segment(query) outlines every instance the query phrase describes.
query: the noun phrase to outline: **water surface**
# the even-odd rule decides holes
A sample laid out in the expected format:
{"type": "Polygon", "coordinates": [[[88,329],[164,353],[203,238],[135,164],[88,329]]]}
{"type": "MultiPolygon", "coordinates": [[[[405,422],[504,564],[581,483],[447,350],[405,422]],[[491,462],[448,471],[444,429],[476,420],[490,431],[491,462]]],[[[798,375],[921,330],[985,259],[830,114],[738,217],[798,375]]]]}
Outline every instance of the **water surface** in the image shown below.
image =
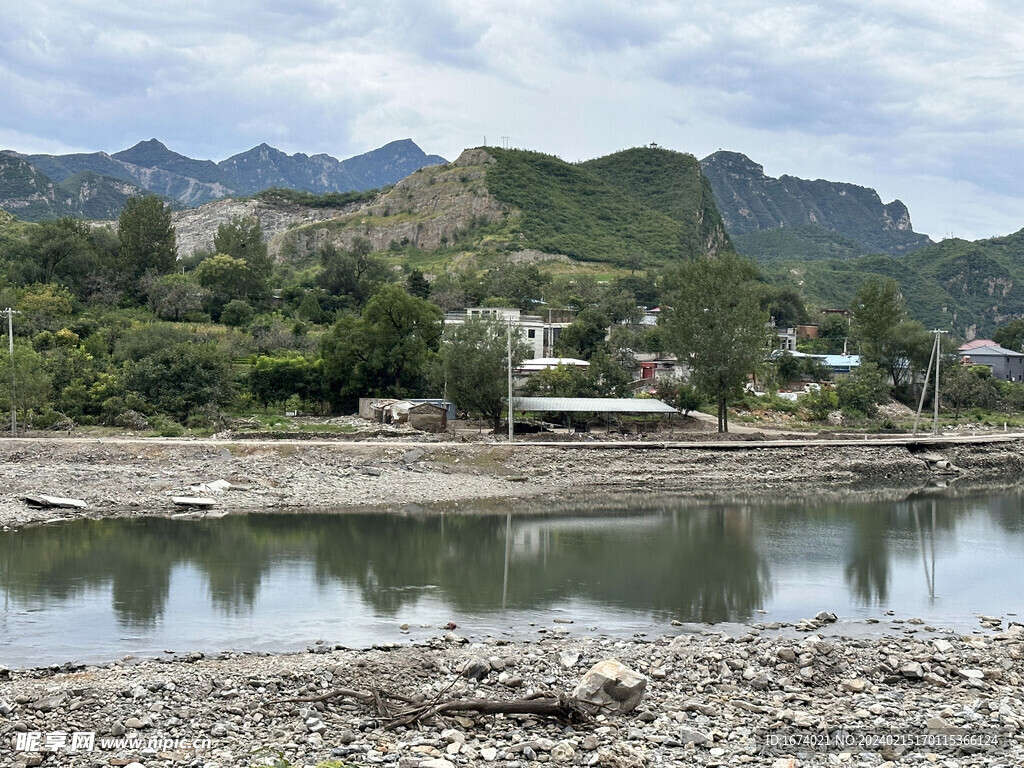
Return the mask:
{"type": "Polygon", "coordinates": [[[900,502],[707,503],[660,496],[601,501],[588,506],[520,505],[502,514],[416,512],[401,514],[259,514],[198,521],[160,518],[74,522],[0,533],[0,663],[11,665],[107,660],[127,654],[154,655],[166,650],[293,650],[320,640],[353,646],[439,635],[438,626],[454,620],[462,633],[527,635],[557,618],[574,620],[576,629],[621,634],[667,631],[668,622],[735,622],[794,621],[826,609],[846,620],[883,617],[886,609],[939,626],[968,630],[977,627],[976,613],[1008,615],[1024,600],[1022,495],[964,497],[926,495],[900,502]],[[412,626],[409,636],[398,632],[404,622],[412,626]]]}

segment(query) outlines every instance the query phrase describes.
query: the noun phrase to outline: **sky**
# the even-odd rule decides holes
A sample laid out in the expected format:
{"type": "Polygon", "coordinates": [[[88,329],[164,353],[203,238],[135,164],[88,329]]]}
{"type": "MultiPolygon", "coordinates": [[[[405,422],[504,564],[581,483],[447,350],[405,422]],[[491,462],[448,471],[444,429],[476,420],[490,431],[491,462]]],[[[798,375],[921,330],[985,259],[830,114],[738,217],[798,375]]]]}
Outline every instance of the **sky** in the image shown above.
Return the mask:
{"type": "Polygon", "coordinates": [[[1012,233],[1024,227],[1024,18],[1014,0],[649,0],[161,0],[23,0],[6,4],[0,35],[0,147],[27,153],[115,152],[152,137],[190,158],[221,160],[265,141],[284,151],[349,157],[409,137],[425,151],[454,159],[465,147],[502,143],[580,161],[651,142],[701,158],[721,148],[742,153],[763,166],[767,175],[821,178],[875,187],[885,203],[897,198],[907,204],[916,232],[976,239],[1012,233]]]}

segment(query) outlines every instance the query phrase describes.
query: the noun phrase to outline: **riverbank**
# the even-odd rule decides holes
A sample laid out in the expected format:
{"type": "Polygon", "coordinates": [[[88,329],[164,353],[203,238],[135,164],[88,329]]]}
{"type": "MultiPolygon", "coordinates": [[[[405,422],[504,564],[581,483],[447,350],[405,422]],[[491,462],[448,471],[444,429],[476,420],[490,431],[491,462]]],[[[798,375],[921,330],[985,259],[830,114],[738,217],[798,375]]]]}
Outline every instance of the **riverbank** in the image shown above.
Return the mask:
{"type": "MultiPolygon", "coordinates": [[[[208,658],[189,652],[149,661],[126,659],[106,666],[0,671],[0,740],[35,749],[0,751],[0,766],[141,766],[315,765],[332,759],[346,765],[391,765],[414,768],[490,765],[521,768],[542,762],[607,767],[756,765],[783,768],[826,765],[887,766],[919,763],[958,766],[1017,766],[1024,751],[1024,703],[1020,694],[1024,628],[1001,619],[985,621],[974,634],[957,635],[909,621],[890,624],[882,637],[849,638],[826,615],[824,625],[803,633],[761,625],[730,636],[710,628],[650,639],[618,640],[577,634],[578,628],[559,623],[537,629],[539,640],[513,643],[496,636],[474,644],[441,627],[428,643],[359,651],[315,645],[305,653],[275,655],[229,654],[208,658]],[[532,715],[450,715],[415,727],[391,729],[372,702],[331,693],[339,689],[393,693],[421,702],[467,699],[506,700],[570,693],[594,663],[613,657],[647,679],[645,695],[635,711],[568,727],[532,715]],[[91,751],[46,753],[27,739],[56,739],[76,733],[96,734],[91,751]],[[139,739],[134,745],[105,741],[117,737],[139,739]]],[[[406,705],[390,698],[392,713],[406,705]]]]}
{"type": "Polygon", "coordinates": [[[724,447],[689,444],[685,448],[624,444],[509,445],[446,441],[299,441],[33,438],[0,441],[0,526],[15,527],[71,517],[180,514],[171,496],[204,496],[214,498],[216,513],[357,508],[501,499],[510,500],[549,496],[568,500],[596,493],[673,492],[699,496],[878,492],[907,493],[937,479],[940,483],[1017,485],[1024,476],[1024,442],[952,443],[927,448],[865,442],[792,443],[732,442],[724,447]],[[85,510],[31,509],[23,497],[40,495],[76,498],[88,504],[85,510]],[[218,479],[231,484],[224,492],[195,487],[218,479]],[[928,457],[946,459],[955,469],[937,472],[928,457]]]}

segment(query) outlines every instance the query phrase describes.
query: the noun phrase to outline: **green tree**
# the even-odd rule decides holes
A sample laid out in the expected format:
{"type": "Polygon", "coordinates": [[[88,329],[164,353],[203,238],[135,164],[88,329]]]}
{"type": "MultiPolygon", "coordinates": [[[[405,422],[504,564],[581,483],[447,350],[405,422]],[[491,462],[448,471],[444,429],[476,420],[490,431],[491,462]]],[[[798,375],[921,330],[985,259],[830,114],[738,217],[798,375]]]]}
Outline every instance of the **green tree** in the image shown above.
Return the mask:
{"type": "Polygon", "coordinates": [[[837,380],[834,386],[839,407],[846,413],[854,413],[874,415],[878,405],[887,401],[889,396],[889,387],[881,370],[871,362],[863,362],[860,366],[837,380]]]}
{"type": "Polygon", "coordinates": [[[554,346],[556,354],[563,356],[568,355],[578,356],[584,359],[589,359],[594,353],[598,346],[604,342],[609,325],[608,319],[598,308],[588,307],[580,312],[569,326],[561,331],[554,346]]]}
{"type": "Polygon", "coordinates": [[[177,257],[175,234],[171,221],[171,213],[160,198],[154,195],[128,198],[119,218],[118,223],[119,248],[116,257],[116,270],[122,286],[129,293],[138,294],[139,277],[150,271],[165,275],[174,269],[177,257]]]}
{"type": "Polygon", "coordinates": [[[266,409],[269,405],[283,403],[294,395],[308,402],[321,401],[320,371],[316,363],[300,355],[288,355],[279,357],[265,356],[259,357],[247,376],[246,381],[249,390],[260,404],[266,409]]]}
{"type": "Polygon", "coordinates": [[[992,338],[995,342],[1004,348],[1020,352],[1024,346],[1024,319],[1015,319],[995,331],[992,338]]]}
{"type": "Polygon", "coordinates": [[[234,299],[226,304],[223,309],[220,316],[220,322],[225,325],[237,328],[241,328],[250,324],[254,318],[255,314],[253,307],[246,301],[239,299],[234,299]]]}
{"type": "Polygon", "coordinates": [[[421,270],[414,268],[409,271],[407,278],[407,289],[410,295],[424,299],[429,299],[431,292],[431,286],[421,270]]]}
{"type": "Polygon", "coordinates": [[[342,316],[321,342],[325,379],[336,406],[351,406],[359,396],[384,396],[407,397],[424,390],[426,369],[429,358],[438,348],[443,327],[443,317],[439,308],[425,300],[410,296],[400,285],[388,284],[383,286],[367,303],[360,317],[342,316]]]}
{"type": "Polygon", "coordinates": [[[372,256],[372,250],[369,241],[364,238],[355,238],[350,251],[339,251],[330,243],[319,252],[321,269],[316,278],[317,284],[330,294],[345,298],[347,307],[354,309],[361,309],[378,288],[392,279],[391,272],[383,261],[372,256]]]}
{"type": "Polygon", "coordinates": [[[531,395],[558,397],[575,397],[584,396],[589,390],[590,383],[584,370],[577,366],[560,364],[555,367],[546,369],[532,375],[527,382],[525,388],[526,394],[531,395]]]}
{"type": "Polygon", "coordinates": [[[207,407],[221,407],[230,402],[232,395],[230,367],[225,356],[211,343],[185,342],[163,348],[137,362],[127,365],[125,380],[128,390],[136,393],[161,412],[170,415],[183,422],[196,412],[207,407]]]}
{"type": "Polygon", "coordinates": [[[184,274],[175,273],[158,277],[151,281],[147,294],[150,307],[156,316],[163,320],[180,322],[192,317],[201,312],[203,301],[207,296],[207,292],[198,282],[194,273],[184,274]]]}
{"type": "Polygon", "coordinates": [[[249,278],[246,286],[247,298],[258,303],[265,300],[272,269],[272,264],[259,222],[255,217],[232,217],[231,221],[220,225],[214,238],[215,253],[224,254],[245,262],[249,269],[249,278]]]}
{"type": "Polygon", "coordinates": [[[68,217],[50,221],[40,222],[30,233],[28,245],[28,254],[37,267],[39,282],[48,283],[58,280],[70,286],[79,286],[88,273],[95,269],[96,259],[89,226],[82,221],[68,217]]]}
{"type": "Polygon", "coordinates": [[[998,401],[1000,392],[998,384],[992,375],[991,368],[983,365],[967,366],[956,363],[946,365],[942,370],[942,380],[940,396],[942,404],[954,409],[955,418],[959,419],[962,408],[994,408],[998,401]]]}
{"type": "Polygon", "coordinates": [[[719,432],[728,432],[728,401],[741,392],[743,385],[762,362],[770,343],[767,314],[759,305],[760,289],[756,281],[756,269],[751,262],[728,252],[716,257],[699,257],[687,259],[667,276],[668,302],[673,308],[663,316],[668,342],[683,363],[691,369],[691,380],[717,403],[719,432]]]}
{"type": "Polygon", "coordinates": [[[863,360],[875,364],[892,382],[893,386],[898,388],[910,380],[914,370],[926,364],[931,348],[931,338],[920,322],[908,320],[903,298],[897,282],[891,278],[872,276],[863,282],[858,291],[854,302],[852,331],[859,345],[860,354],[863,360]]]}
{"type": "MultiPolygon", "coordinates": [[[[490,420],[495,431],[500,430],[508,384],[508,325],[496,318],[474,318],[464,323],[450,326],[445,329],[440,351],[440,371],[447,396],[460,408],[490,420]]],[[[512,364],[514,369],[529,353],[529,347],[516,332],[512,334],[512,364]]]]}
{"type": "Polygon", "coordinates": [[[247,261],[224,254],[217,254],[203,261],[195,271],[196,280],[207,292],[206,307],[214,320],[218,320],[225,305],[235,299],[241,299],[248,295],[252,274],[247,261]]]}
{"type": "Polygon", "coordinates": [[[614,358],[605,351],[598,349],[591,357],[589,366],[586,370],[586,377],[589,384],[589,396],[600,397],[628,397],[632,394],[630,386],[631,380],[629,372],[614,358]]]}
{"type": "Polygon", "coordinates": [[[28,344],[16,341],[14,348],[13,372],[6,334],[2,338],[3,342],[0,357],[0,413],[10,414],[12,386],[16,408],[20,413],[19,422],[24,423],[26,413],[31,410],[39,410],[47,404],[52,392],[52,381],[46,370],[44,358],[28,344]]]}
{"type": "Polygon", "coordinates": [[[676,408],[682,412],[683,416],[687,416],[689,412],[697,410],[704,402],[705,398],[698,388],[676,376],[663,376],[656,379],[655,386],[656,395],[658,399],[676,408]]]}

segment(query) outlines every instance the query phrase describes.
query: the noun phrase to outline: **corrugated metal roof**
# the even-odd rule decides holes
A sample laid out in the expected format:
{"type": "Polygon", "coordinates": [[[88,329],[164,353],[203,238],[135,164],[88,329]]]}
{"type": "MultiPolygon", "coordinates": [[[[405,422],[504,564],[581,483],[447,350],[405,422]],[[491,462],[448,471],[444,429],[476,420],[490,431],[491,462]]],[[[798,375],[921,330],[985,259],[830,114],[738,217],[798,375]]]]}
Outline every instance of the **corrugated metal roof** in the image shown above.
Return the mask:
{"type": "Polygon", "coordinates": [[[554,397],[518,397],[513,399],[514,408],[521,411],[544,412],[647,413],[677,413],[676,409],[656,399],[636,398],[576,398],[554,397]]]}

